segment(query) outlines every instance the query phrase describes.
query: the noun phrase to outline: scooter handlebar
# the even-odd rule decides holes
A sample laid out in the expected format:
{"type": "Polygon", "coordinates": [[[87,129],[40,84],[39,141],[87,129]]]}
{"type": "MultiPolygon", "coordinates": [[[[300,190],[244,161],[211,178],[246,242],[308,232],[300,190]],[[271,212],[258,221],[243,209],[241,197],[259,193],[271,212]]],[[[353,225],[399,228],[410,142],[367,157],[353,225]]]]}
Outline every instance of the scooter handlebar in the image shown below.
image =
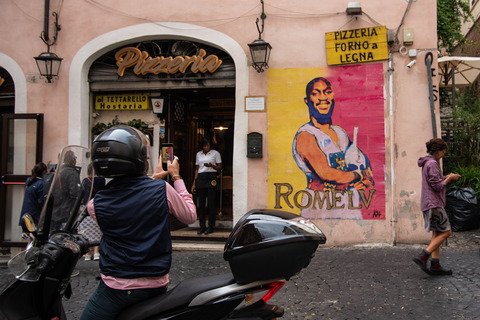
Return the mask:
{"type": "Polygon", "coordinates": [[[52,268],[54,261],[58,261],[59,260],[62,253],[61,249],[57,246],[53,244],[48,243],[47,242],[42,249],[39,254],[39,261],[38,265],[36,269],[38,273],[43,275],[47,273],[52,268]]]}
{"type": "Polygon", "coordinates": [[[99,242],[91,242],[81,235],[75,235],[75,242],[79,245],[81,249],[82,255],[88,252],[90,247],[99,246],[99,242]]]}

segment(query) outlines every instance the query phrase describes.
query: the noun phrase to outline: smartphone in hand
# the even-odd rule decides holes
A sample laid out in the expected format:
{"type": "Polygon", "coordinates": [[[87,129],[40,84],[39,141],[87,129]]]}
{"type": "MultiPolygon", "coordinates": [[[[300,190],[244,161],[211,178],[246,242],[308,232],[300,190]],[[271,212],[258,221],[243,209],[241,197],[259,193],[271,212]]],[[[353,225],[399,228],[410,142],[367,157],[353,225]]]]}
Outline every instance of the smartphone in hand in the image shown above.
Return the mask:
{"type": "Polygon", "coordinates": [[[174,160],[173,147],[173,143],[163,143],[161,149],[162,159],[162,163],[167,163],[167,161],[172,161],[174,160]]]}

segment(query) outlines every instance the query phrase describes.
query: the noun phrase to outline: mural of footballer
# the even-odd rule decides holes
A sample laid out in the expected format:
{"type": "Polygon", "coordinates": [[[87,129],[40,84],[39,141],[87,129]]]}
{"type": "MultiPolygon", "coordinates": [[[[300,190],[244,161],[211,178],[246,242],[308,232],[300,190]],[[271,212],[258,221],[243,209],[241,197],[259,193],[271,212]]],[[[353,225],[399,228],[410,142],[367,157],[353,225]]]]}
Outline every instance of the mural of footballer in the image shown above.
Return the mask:
{"type": "Polygon", "coordinates": [[[335,105],[334,92],[331,84],[326,78],[318,77],[310,81],[306,87],[306,96],[304,100],[309,109],[310,121],[299,128],[293,140],[292,151],[293,156],[298,166],[305,173],[307,180],[307,194],[303,194],[301,215],[310,218],[335,219],[362,219],[361,206],[359,190],[366,190],[374,185],[370,161],[367,157],[356,145],[356,134],[358,127],[354,128],[354,141],[352,142],[345,131],[340,127],[332,124],[332,115],[335,105]]]}

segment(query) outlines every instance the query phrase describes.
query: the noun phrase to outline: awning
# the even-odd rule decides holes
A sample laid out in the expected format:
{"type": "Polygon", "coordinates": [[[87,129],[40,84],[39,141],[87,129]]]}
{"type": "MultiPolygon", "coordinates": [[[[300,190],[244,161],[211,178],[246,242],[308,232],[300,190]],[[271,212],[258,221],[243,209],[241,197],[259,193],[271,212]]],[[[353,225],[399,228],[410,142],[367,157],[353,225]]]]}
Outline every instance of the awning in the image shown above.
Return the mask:
{"type": "Polygon", "coordinates": [[[440,80],[439,87],[466,87],[471,85],[477,78],[480,73],[480,58],[478,57],[445,56],[438,59],[439,72],[440,80]],[[452,80],[452,68],[454,71],[455,76],[452,80]]]}

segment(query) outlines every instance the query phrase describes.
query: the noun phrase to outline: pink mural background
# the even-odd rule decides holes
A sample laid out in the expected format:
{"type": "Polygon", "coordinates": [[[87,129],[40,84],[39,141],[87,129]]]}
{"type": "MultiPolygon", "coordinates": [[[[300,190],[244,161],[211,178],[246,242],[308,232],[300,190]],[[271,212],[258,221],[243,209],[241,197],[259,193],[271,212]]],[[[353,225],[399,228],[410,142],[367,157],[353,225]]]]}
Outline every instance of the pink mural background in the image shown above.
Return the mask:
{"type": "Polygon", "coordinates": [[[353,131],[355,126],[359,127],[357,138],[357,145],[367,156],[371,163],[376,192],[369,209],[363,208],[362,213],[363,219],[385,219],[385,145],[384,122],[384,86],[383,65],[379,63],[348,66],[331,67],[326,78],[331,82],[335,95],[335,109],[332,116],[332,123],[341,126],[353,141],[353,131]]]}

